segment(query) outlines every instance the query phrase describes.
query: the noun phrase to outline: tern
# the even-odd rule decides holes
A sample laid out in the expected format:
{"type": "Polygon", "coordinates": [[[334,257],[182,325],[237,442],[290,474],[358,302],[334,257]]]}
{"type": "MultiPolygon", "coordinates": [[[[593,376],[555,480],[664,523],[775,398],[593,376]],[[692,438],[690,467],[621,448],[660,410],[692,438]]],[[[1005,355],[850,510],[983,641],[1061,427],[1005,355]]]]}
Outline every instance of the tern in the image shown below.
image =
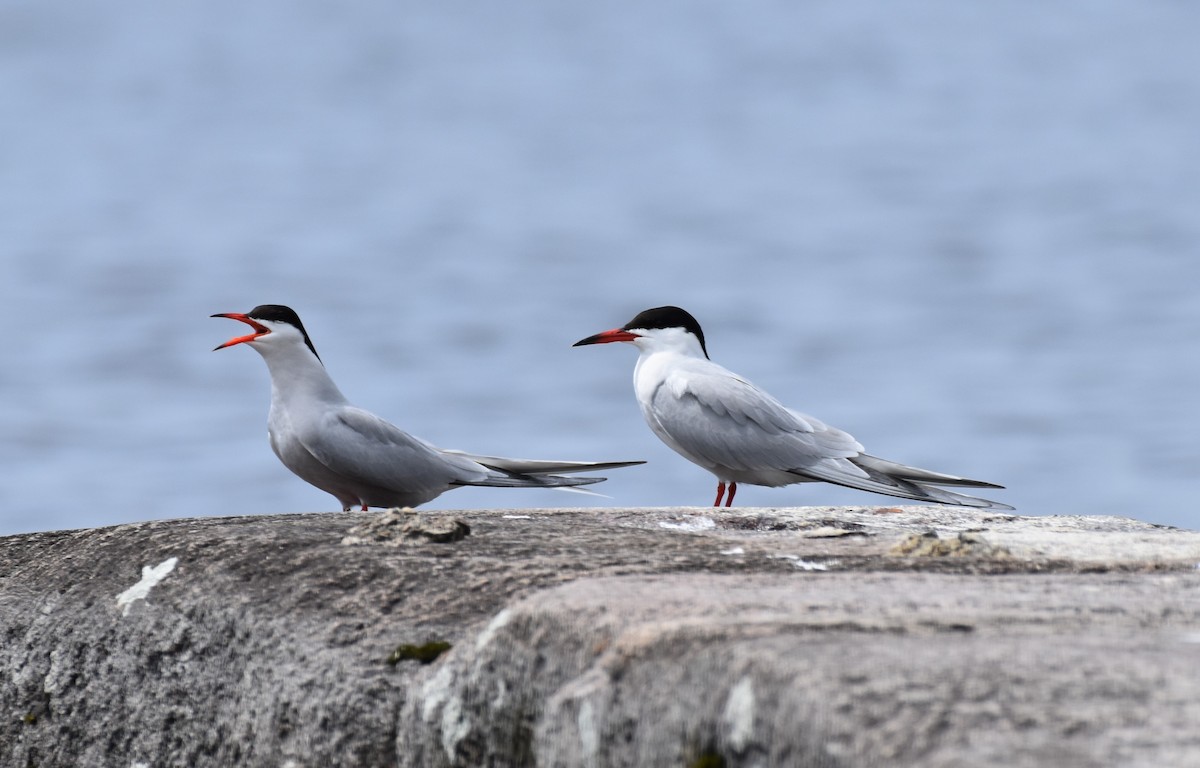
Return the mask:
{"type": "Polygon", "coordinates": [[[1000,488],[1004,486],[915,468],[866,454],[862,445],[850,434],[789,408],[744,378],[711,361],[700,324],[686,311],[673,305],[644,310],[624,326],[599,333],[576,342],[574,346],[621,342],[631,343],[640,351],[634,372],[634,390],[643,415],[651,430],[671,449],[717,476],[716,506],[731,506],[739,483],[776,487],[805,482],[826,482],[881,494],[933,503],[993,509],[1014,509],[1007,505],[946,490],[937,486],[1000,488]]]}
{"type": "Polygon", "coordinates": [[[246,313],[222,313],[211,316],[233,319],[249,325],[253,332],[227,340],[217,350],[244,343],[264,357],[271,379],[271,400],[268,421],[269,444],[284,465],[302,479],[337,498],[345,512],[355,507],[413,507],[431,500],[450,489],[463,486],[526,487],[574,487],[600,482],[604,477],[566,477],[557,473],[573,473],[636,465],[643,461],[598,462],[530,460],[483,456],[440,449],[405,432],[380,417],[350,404],[326,371],[296,311],[281,305],[261,305],[246,313]]]}

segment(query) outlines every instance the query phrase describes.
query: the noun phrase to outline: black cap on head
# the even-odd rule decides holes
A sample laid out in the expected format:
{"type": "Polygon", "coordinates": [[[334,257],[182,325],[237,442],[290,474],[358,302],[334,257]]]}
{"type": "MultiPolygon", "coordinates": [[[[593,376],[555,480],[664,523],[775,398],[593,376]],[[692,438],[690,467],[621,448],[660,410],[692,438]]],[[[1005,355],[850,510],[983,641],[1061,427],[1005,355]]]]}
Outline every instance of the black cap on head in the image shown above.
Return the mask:
{"type": "Polygon", "coordinates": [[[663,306],[642,311],[623,327],[623,330],[681,328],[692,333],[699,340],[703,353],[708,357],[704,334],[699,324],[691,314],[681,308],[674,306],[663,306]]]}
{"type": "Polygon", "coordinates": [[[257,320],[263,320],[290,324],[300,331],[306,344],[316,357],[320,359],[297,313],[289,307],[282,305],[267,304],[269,305],[260,305],[248,312],[247,316],[257,320]]]}

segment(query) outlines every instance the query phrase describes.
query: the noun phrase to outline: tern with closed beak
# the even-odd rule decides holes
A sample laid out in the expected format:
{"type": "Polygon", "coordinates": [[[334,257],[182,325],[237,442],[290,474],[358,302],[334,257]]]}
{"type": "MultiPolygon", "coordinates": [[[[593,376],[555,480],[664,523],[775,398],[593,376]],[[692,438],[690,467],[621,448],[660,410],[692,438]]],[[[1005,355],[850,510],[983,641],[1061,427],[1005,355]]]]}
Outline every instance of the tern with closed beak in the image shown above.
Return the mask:
{"type": "Polygon", "coordinates": [[[413,507],[434,499],[447,490],[463,486],[528,487],[574,487],[600,482],[604,477],[568,477],[563,474],[616,468],[644,463],[640,461],[599,462],[530,460],[482,456],[440,449],[405,432],[376,415],[351,405],[329,376],[295,310],[282,305],[261,305],[246,313],[224,313],[212,315],[239,321],[251,327],[251,333],[230,339],[215,349],[247,344],[265,359],[271,379],[271,398],[268,422],[269,444],[285,466],[303,480],[335,496],[345,511],[358,507],[413,507]]]}
{"type": "Polygon", "coordinates": [[[619,342],[631,343],[640,351],[634,372],[635,395],[649,428],[670,448],[715,475],[718,482],[715,506],[731,506],[739,483],[775,487],[804,482],[826,482],[875,493],[933,503],[1002,510],[1014,509],[1008,505],[950,491],[940,486],[1002,488],[994,484],[915,468],[866,454],[862,445],[847,433],[787,407],[744,378],[711,361],[707,352],[703,330],[693,316],[679,307],[667,306],[644,310],[624,326],[581,339],[574,346],[619,342]]]}

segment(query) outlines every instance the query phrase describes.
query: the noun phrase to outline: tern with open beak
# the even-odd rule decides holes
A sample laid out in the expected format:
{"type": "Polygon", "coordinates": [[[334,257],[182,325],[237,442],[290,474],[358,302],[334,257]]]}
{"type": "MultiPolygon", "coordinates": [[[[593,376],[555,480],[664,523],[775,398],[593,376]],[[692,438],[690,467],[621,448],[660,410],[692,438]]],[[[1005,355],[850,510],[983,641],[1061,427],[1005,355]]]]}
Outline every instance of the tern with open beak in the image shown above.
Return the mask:
{"type": "Polygon", "coordinates": [[[336,497],[344,510],[374,507],[413,507],[436,498],[445,491],[462,486],[527,487],[575,487],[600,482],[602,477],[568,477],[563,474],[622,467],[644,463],[640,461],[597,462],[528,460],[475,455],[440,449],[407,433],[378,416],[350,404],[328,374],[295,310],[281,305],[261,305],[246,313],[224,313],[212,315],[244,322],[252,331],[223,343],[216,350],[246,343],[265,359],[271,378],[271,401],[267,427],[271,447],[285,466],[302,479],[336,497]]]}

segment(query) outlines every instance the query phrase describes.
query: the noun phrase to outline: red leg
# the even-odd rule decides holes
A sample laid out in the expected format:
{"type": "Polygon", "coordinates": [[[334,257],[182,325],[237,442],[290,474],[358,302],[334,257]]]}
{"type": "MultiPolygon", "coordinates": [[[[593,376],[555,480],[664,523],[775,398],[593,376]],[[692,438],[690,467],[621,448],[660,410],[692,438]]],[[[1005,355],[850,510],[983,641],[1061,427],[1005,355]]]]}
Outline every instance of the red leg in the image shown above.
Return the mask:
{"type": "Polygon", "coordinates": [[[726,487],[726,483],[719,481],[718,483],[717,494],[716,499],[713,505],[715,507],[720,507],[723,498],[725,493],[726,487]]]}
{"type": "Polygon", "coordinates": [[[364,504],[363,503],[361,510],[362,512],[366,512],[370,510],[368,510],[368,505],[364,504]]]}
{"type": "Polygon", "coordinates": [[[737,486],[736,482],[729,483],[728,494],[725,506],[727,507],[731,507],[737,490],[737,486]]]}

